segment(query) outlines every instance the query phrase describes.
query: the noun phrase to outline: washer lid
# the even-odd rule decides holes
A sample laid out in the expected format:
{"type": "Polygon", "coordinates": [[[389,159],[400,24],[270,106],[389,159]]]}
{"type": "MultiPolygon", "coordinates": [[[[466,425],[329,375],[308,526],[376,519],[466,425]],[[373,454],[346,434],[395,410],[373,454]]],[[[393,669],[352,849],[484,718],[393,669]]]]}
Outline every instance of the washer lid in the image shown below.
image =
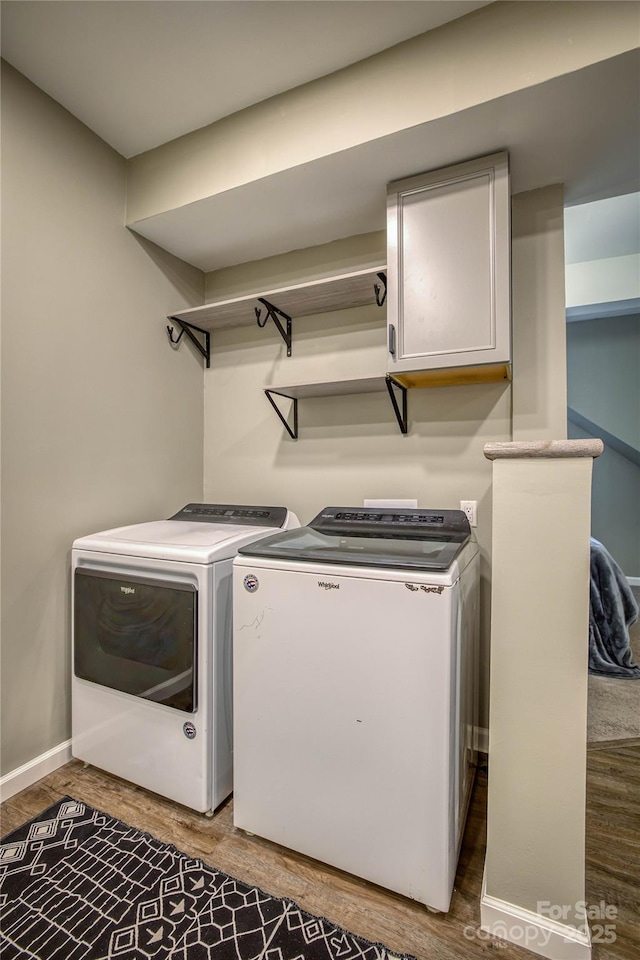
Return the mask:
{"type": "Polygon", "coordinates": [[[284,508],[252,507],[235,507],[227,505],[191,504],[188,508],[195,507],[226,511],[222,518],[211,513],[204,523],[202,515],[191,519],[179,519],[187,509],[180,511],[174,518],[125,526],[104,531],[77,539],[73,545],[74,549],[111,554],[199,563],[209,563],[234,556],[238,547],[273,532],[274,526],[286,528],[299,525],[296,517],[284,508]],[[231,516],[227,511],[248,511],[253,513],[249,516],[231,516]],[[270,511],[267,517],[257,517],[266,511],[270,511]]]}
{"type": "Polygon", "coordinates": [[[391,508],[376,510],[362,510],[358,508],[326,507],[308,526],[267,537],[256,543],[240,548],[238,552],[246,556],[314,562],[420,570],[442,571],[448,569],[472,536],[466,516],[462,511],[432,510],[395,510],[391,508]]]}

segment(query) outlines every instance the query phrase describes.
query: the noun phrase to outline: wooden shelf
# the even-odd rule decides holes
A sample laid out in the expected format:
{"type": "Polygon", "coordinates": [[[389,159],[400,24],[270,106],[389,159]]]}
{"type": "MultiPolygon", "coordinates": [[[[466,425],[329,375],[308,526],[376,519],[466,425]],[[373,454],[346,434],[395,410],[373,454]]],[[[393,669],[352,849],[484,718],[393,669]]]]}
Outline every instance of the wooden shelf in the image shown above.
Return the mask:
{"type": "Polygon", "coordinates": [[[383,374],[379,376],[351,378],[328,381],[315,381],[285,385],[271,385],[263,388],[266,396],[291,438],[295,440],[298,436],[298,400],[318,397],[351,395],[386,391],[389,396],[398,425],[403,434],[407,433],[407,389],[390,375],[383,374]],[[292,402],[293,423],[289,421],[274,398],[274,396],[289,398],[292,402]]]}
{"type": "Polygon", "coordinates": [[[500,363],[498,364],[470,365],[459,367],[446,367],[410,372],[400,372],[392,374],[397,381],[407,388],[413,388],[436,387],[499,382],[507,382],[511,380],[511,363],[500,363]]]}
{"type": "Polygon", "coordinates": [[[376,304],[375,283],[381,288],[381,299],[386,288],[386,280],[382,283],[379,274],[386,276],[386,265],[382,264],[362,270],[286,287],[281,287],[236,298],[217,301],[173,314],[167,319],[180,320],[204,330],[210,330],[256,323],[255,307],[262,308],[260,298],[272,303],[278,310],[295,318],[372,304],[376,304]]]}
{"type": "Polygon", "coordinates": [[[264,387],[265,391],[294,399],[305,399],[319,397],[353,395],[360,393],[380,392],[386,390],[386,376],[383,374],[375,377],[369,377],[342,379],[330,381],[316,381],[283,385],[268,385],[264,387]]]}

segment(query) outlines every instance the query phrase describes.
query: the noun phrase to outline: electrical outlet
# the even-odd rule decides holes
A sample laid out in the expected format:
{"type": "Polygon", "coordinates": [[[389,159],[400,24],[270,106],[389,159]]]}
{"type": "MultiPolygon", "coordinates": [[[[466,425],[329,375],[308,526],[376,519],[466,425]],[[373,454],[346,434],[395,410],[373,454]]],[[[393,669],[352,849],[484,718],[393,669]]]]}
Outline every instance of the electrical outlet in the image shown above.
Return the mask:
{"type": "Polygon", "coordinates": [[[471,527],[477,527],[477,500],[470,500],[468,501],[460,501],[460,508],[466,515],[471,527]]]}

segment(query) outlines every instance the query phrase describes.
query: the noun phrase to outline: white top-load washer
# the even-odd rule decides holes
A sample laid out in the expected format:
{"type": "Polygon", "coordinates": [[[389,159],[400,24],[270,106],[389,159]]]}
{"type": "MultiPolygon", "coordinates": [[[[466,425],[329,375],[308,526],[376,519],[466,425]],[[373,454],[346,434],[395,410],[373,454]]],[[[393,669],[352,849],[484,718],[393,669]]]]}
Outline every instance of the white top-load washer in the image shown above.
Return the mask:
{"type": "Polygon", "coordinates": [[[474,735],[477,707],[478,547],[462,511],[327,507],[309,525],[241,548],[234,564],[234,823],[239,827],[337,867],[442,911],[448,911],[475,766],[474,735]]]}
{"type": "Polygon", "coordinates": [[[220,504],[188,504],[171,519],[116,528],[77,539],[72,548],[72,750],[73,756],[198,811],[211,811],[232,791],[232,561],[238,547],[281,530],[300,526],[295,515],[283,507],[243,506],[220,504]]]}

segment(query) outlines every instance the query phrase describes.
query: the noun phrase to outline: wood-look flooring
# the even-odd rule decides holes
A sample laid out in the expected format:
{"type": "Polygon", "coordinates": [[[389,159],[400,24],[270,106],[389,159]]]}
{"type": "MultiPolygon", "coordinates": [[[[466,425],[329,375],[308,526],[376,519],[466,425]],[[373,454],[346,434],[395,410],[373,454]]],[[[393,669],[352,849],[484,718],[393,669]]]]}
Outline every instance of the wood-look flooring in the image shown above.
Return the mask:
{"type": "MultiPolygon", "coordinates": [[[[486,773],[479,769],[466,828],[451,908],[447,915],[430,913],[423,906],[264,840],[246,835],[233,827],[232,799],[223,805],[212,818],[205,817],[74,760],[4,803],[0,810],[3,835],[68,794],[157,837],[251,885],[255,885],[276,896],[289,897],[311,913],[324,916],[356,934],[422,960],[458,960],[486,956],[496,951],[506,960],[531,960],[532,953],[504,942],[477,936],[486,833],[486,773]]],[[[640,955],[640,740],[598,745],[588,753],[587,826],[587,903],[605,902],[616,907],[615,943],[593,942],[593,960],[638,960],[640,955]]],[[[402,816],[402,810],[389,811],[389,816],[402,816]]]]}

